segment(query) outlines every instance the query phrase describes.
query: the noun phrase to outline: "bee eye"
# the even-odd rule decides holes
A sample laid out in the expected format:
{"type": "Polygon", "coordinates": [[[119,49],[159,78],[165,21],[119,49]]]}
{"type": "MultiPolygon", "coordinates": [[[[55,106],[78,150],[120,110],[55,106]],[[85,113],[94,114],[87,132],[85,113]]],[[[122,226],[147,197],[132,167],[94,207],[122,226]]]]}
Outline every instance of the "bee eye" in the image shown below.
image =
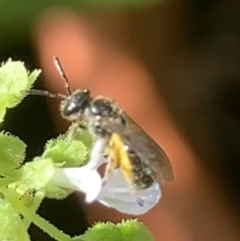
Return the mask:
{"type": "Polygon", "coordinates": [[[89,106],[91,99],[90,93],[91,92],[83,90],[85,91],[78,91],[74,93],[65,100],[62,105],[62,112],[63,116],[68,117],[74,115],[79,115],[84,112],[85,109],[89,106]]]}

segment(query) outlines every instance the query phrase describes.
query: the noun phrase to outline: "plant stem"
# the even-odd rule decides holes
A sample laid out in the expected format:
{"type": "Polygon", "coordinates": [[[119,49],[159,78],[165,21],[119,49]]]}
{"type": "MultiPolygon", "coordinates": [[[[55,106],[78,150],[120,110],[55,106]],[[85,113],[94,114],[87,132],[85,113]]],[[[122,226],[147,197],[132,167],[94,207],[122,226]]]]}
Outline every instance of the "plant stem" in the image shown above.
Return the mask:
{"type": "Polygon", "coordinates": [[[72,240],[70,236],[57,229],[57,228],[38,215],[27,208],[22,204],[17,195],[15,192],[9,189],[6,194],[7,194],[9,200],[13,207],[27,219],[30,221],[28,222],[32,222],[38,227],[48,234],[53,238],[58,241],[70,241],[72,240]]]}
{"type": "MultiPolygon", "coordinates": [[[[36,214],[36,212],[38,209],[45,196],[44,192],[37,192],[34,197],[32,206],[29,209],[31,210],[29,211],[36,214]]],[[[24,217],[23,220],[23,221],[25,224],[27,230],[28,230],[30,225],[32,221],[33,220],[31,220],[28,218],[24,217]]]]}

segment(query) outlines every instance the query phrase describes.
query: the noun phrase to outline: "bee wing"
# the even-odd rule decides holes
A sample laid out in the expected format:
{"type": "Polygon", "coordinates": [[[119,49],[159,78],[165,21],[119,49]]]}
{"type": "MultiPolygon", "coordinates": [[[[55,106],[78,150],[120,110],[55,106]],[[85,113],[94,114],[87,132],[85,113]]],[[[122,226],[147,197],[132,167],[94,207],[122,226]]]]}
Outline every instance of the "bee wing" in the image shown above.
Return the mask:
{"type": "Polygon", "coordinates": [[[154,177],[162,181],[174,181],[174,175],[172,167],[169,159],[163,149],[130,117],[125,113],[123,113],[123,117],[127,125],[111,124],[111,128],[113,132],[117,132],[124,140],[127,145],[138,153],[139,158],[142,160],[145,165],[150,166],[154,173],[154,177]]]}

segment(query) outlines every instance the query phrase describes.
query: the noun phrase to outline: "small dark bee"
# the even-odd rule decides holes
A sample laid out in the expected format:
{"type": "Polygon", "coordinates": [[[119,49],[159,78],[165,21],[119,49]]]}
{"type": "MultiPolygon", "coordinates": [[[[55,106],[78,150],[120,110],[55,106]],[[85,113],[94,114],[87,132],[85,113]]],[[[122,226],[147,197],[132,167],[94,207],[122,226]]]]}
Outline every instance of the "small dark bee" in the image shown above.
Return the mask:
{"type": "MultiPolygon", "coordinates": [[[[96,166],[100,163],[104,155],[107,159],[107,165],[105,171],[104,180],[108,181],[115,169],[119,168],[122,172],[132,191],[146,189],[152,185],[155,180],[166,181],[173,181],[174,177],[172,166],[167,156],[161,147],[159,147],[153,139],[144,131],[118,106],[116,102],[101,96],[93,97],[90,91],[86,89],[71,92],[68,79],[63,70],[58,58],[54,57],[54,62],[56,67],[66,86],[67,95],[59,94],[53,94],[47,91],[33,90],[31,94],[45,95],[51,97],[61,97],[60,112],[63,118],[67,120],[75,123],[75,128],[82,128],[87,129],[92,136],[95,142],[91,152],[91,159],[96,166]]],[[[69,135],[73,137],[76,129],[73,128],[69,135]]]]}

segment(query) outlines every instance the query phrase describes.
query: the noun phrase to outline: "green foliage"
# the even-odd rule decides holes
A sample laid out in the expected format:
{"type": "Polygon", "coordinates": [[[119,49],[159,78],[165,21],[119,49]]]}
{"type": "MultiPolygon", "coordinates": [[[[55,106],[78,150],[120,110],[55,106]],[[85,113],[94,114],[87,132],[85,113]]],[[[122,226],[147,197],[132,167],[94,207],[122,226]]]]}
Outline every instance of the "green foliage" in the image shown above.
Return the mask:
{"type": "MultiPolygon", "coordinates": [[[[153,241],[152,237],[148,229],[136,221],[128,221],[115,225],[111,223],[98,223],[91,228],[83,235],[73,238],[59,230],[43,218],[39,216],[36,212],[44,198],[47,197],[58,199],[64,198],[70,194],[72,190],[58,186],[52,180],[54,175],[59,172],[66,174],[65,170],[77,169],[87,162],[88,152],[92,144],[92,140],[88,132],[77,133],[74,140],[69,139],[67,133],[60,136],[58,138],[49,140],[46,145],[42,156],[36,157],[30,162],[23,164],[25,155],[26,145],[17,137],[12,136],[10,133],[1,132],[0,135],[0,234],[0,240],[29,241],[28,229],[31,223],[33,223],[56,240],[63,241],[77,240],[88,241],[113,241],[153,241]]],[[[0,106],[0,120],[2,121],[7,109],[16,106],[27,94],[40,71],[36,70],[30,73],[26,70],[22,62],[8,60],[0,69],[0,93],[1,97],[0,106]]]]}
{"type": "Polygon", "coordinates": [[[87,148],[83,143],[82,141],[78,140],[69,140],[66,135],[62,135],[58,137],[59,138],[49,140],[46,145],[43,155],[44,158],[49,158],[53,160],[54,160],[54,162],[60,166],[69,167],[75,167],[84,164],[84,160],[86,159],[87,152],[87,148]]]}
{"type": "Polygon", "coordinates": [[[37,157],[31,162],[27,163],[20,168],[19,171],[21,174],[21,178],[17,181],[12,184],[9,185],[9,187],[14,189],[20,194],[18,195],[23,195],[30,190],[41,191],[45,192],[46,190],[46,186],[48,183],[54,172],[54,166],[52,160],[48,158],[48,159],[41,158],[37,157]]]}
{"type": "Polygon", "coordinates": [[[155,4],[165,2],[165,0],[73,0],[69,1],[61,0],[48,0],[36,1],[24,0],[18,1],[0,0],[0,23],[1,27],[0,36],[0,47],[7,47],[17,45],[21,42],[25,41],[29,36],[29,29],[31,29],[39,16],[47,9],[54,8],[67,8],[74,11],[78,13],[83,12],[83,13],[92,11],[96,12],[97,11],[101,12],[110,8],[120,8],[135,11],[136,9],[143,8],[151,7],[155,4]]]}
{"type": "Polygon", "coordinates": [[[7,200],[1,199],[0,200],[0,214],[1,226],[0,231],[1,229],[0,236],[0,240],[4,240],[25,241],[30,241],[26,228],[25,229],[24,224],[21,219],[18,212],[17,212],[7,200]]]}
{"type": "Polygon", "coordinates": [[[127,241],[133,240],[134,241],[142,240],[147,241],[152,241],[154,240],[152,235],[148,228],[141,223],[136,220],[128,220],[119,225],[118,223],[118,226],[121,232],[122,238],[122,240],[127,241]]]}
{"type": "Polygon", "coordinates": [[[88,241],[101,241],[106,240],[113,241],[111,240],[118,241],[154,241],[154,240],[150,231],[141,223],[135,220],[129,220],[125,221],[122,221],[124,222],[118,224],[114,224],[110,222],[104,223],[98,223],[94,225],[94,226],[90,228],[82,235],[74,238],[75,241],[81,240],[88,241]]]}
{"type": "Polygon", "coordinates": [[[12,61],[10,58],[0,69],[0,97],[1,95],[0,104],[0,120],[2,121],[5,114],[7,108],[11,108],[14,107],[20,103],[32,86],[33,83],[40,73],[41,71],[40,70],[36,70],[31,73],[28,72],[24,66],[23,62],[19,61],[12,61]]]}
{"type": "Polygon", "coordinates": [[[25,156],[26,144],[23,142],[17,137],[15,137],[8,133],[4,132],[0,132],[0,167],[2,166],[6,168],[16,168],[20,166],[24,160],[25,156]]]}
{"type": "Polygon", "coordinates": [[[86,241],[98,241],[107,240],[112,241],[110,240],[122,241],[122,238],[121,233],[118,227],[112,223],[110,222],[106,222],[108,223],[99,223],[95,224],[92,228],[90,228],[86,231],[84,235],[81,236],[82,239],[86,241]]]}

